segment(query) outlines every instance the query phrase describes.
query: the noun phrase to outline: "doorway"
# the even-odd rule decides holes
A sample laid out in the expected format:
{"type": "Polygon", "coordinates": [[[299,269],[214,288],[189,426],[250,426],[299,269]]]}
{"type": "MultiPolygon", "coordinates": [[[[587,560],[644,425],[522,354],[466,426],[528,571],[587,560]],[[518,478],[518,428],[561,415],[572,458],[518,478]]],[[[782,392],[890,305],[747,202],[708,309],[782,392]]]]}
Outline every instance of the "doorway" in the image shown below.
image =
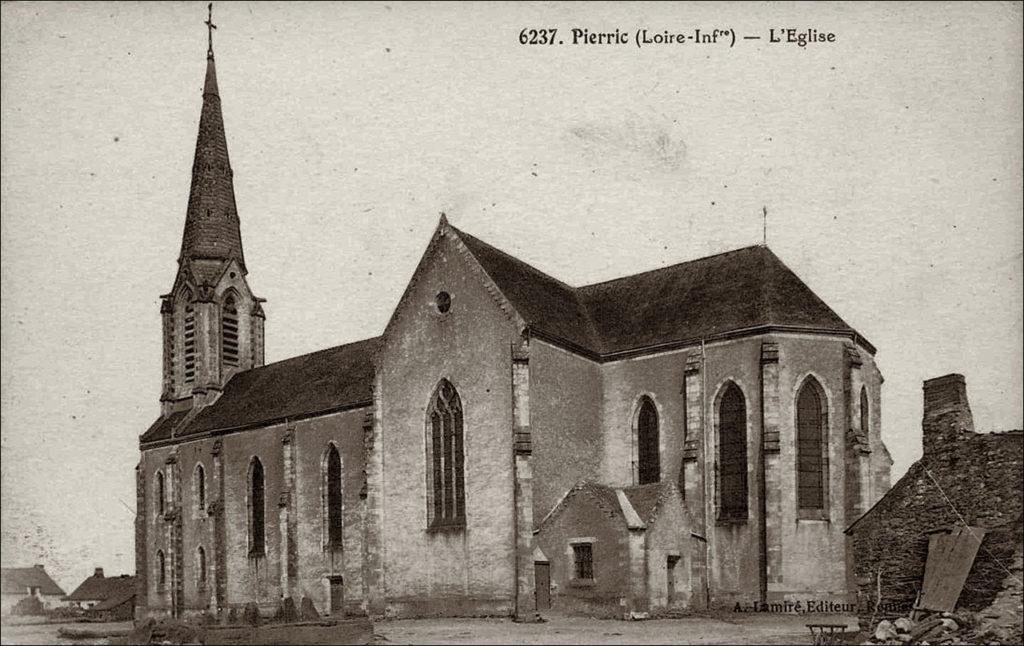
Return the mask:
{"type": "Polygon", "coordinates": [[[535,561],[535,599],[537,611],[547,610],[551,608],[550,595],[550,562],[535,561]]]}
{"type": "Polygon", "coordinates": [[[678,555],[668,555],[666,561],[667,595],[667,605],[671,607],[676,603],[676,566],[680,558],[678,555]]]}
{"type": "Polygon", "coordinates": [[[328,576],[330,591],[330,615],[333,617],[344,617],[344,590],[343,577],[339,575],[328,576]]]}

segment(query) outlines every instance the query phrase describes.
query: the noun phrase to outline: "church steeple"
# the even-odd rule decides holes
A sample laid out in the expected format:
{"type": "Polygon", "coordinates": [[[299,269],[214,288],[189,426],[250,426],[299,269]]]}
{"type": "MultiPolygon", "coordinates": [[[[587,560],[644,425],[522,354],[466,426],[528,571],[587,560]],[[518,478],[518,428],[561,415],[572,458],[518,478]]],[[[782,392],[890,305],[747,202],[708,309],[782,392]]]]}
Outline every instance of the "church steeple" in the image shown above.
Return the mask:
{"type": "Polygon", "coordinates": [[[203,102],[192,170],[191,186],[179,263],[194,259],[215,260],[237,260],[243,272],[246,272],[233,186],[233,173],[230,165],[216,74],[212,42],[212,30],[216,28],[209,17],[206,22],[209,34],[206,73],[203,94],[203,102]]]}
{"type": "Polygon", "coordinates": [[[165,413],[211,403],[234,373],[264,365],[264,314],[261,299],[254,296],[248,284],[223,120],[212,43],[212,3],[211,16],[207,18],[208,36],[207,63],[200,120],[191,177],[191,185],[176,279],[172,291],[161,298],[164,335],[163,407],[165,413]]]}

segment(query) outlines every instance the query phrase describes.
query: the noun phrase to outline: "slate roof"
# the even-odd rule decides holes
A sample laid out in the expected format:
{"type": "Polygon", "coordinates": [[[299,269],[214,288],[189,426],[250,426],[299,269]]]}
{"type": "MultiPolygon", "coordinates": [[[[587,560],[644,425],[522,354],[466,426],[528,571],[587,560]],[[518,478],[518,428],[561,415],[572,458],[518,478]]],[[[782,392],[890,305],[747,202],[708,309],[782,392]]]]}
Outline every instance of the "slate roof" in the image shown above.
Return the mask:
{"type": "Polygon", "coordinates": [[[90,609],[95,612],[114,609],[123,604],[129,602],[133,602],[136,594],[135,590],[134,581],[132,585],[123,589],[97,604],[90,609]]]}
{"type": "Polygon", "coordinates": [[[656,483],[622,488],[637,514],[644,523],[648,524],[652,522],[656,516],[658,508],[666,483],[656,483]]]}
{"type": "Polygon", "coordinates": [[[30,587],[38,587],[42,595],[65,595],[64,591],[55,583],[42,566],[37,567],[17,568],[0,568],[0,590],[5,594],[26,595],[30,587]]]}
{"type": "Polygon", "coordinates": [[[134,594],[135,586],[135,576],[125,575],[110,577],[105,577],[98,575],[94,575],[85,579],[66,599],[73,601],[107,600],[113,597],[122,597],[127,593],[134,594]]]}
{"type": "Polygon", "coordinates": [[[189,410],[173,412],[166,416],[162,416],[156,420],[142,436],[141,441],[143,442],[156,441],[170,438],[174,428],[178,426],[185,418],[189,414],[189,410]]]}
{"type": "Polygon", "coordinates": [[[173,413],[168,417],[157,420],[141,438],[142,443],[171,439],[173,429],[175,438],[209,431],[239,429],[273,423],[289,418],[299,418],[369,404],[372,398],[371,388],[373,379],[372,356],[379,344],[380,336],[296,357],[237,373],[228,381],[221,396],[211,405],[202,409],[192,420],[184,420],[189,411],[173,413]],[[184,421],[184,426],[174,429],[184,421]]]}
{"type": "Polygon", "coordinates": [[[558,515],[560,511],[570,505],[576,496],[585,495],[592,499],[610,517],[618,519],[631,528],[631,519],[627,517],[619,500],[617,492],[622,490],[642,524],[649,526],[656,518],[661,500],[674,486],[670,481],[626,487],[613,487],[588,481],[581,481],[574,485],[554,506],[538,524],[538,528],[542,528],[558,515]]]}
{"type": "Polygon", "coordinates": [[[576,289],[460,230],[452,227],[505,297],[510,301],[534,332],[600,358],[650,347],[692,343],[733,332],[768,326],[828,331],[860,338],[858,334],[805,285],[771,250],[764,246],[752,246],[576,289]]]}
{"type": "MultiPolygon", "coordinates": [[[[905,489],[915,484],[927,468],[927,460],[923,457],[915,461],[895,484],[866,511],[845,529],[844,533],[853,534],[859,524],[887,508],[889,499],[897,499],[905,494],[905,489]]],[[[975,450],[1020,452],[1024,443],[1024,430],[1015,429],[1001,432],[973,433],[960,448],[960,452],[975,450]]],[[[990,466],[990,470],[986,475],[986,481],[978,483],[978,486],[985,487],[987,492],[994,482],[1000,481],[998,472],[995,467],[990,466]]],[[[1003,466],[1003,470],[1009,469],[1012,474],[1006,482],[1020,482],[1015,477],[1019,478],[1019,468],[1015,465],[1003,466]]],[[[961,475],[969,478],[971,474],[961,475]]],[[[994,496],[999,492],[992,491],[994,496]]]]}
{"type": "Polygon", "coordinates": [[[179,262],[197,258],[226,260],[237,259],[245,272],[239,222],[233,187],[233,173],[230,165],[214,61],[211,54],[208,58],[203,94],[203,100],[192,170],[191,184],[179,262]]]}
{"type": "Polygon", "coordinates": [[[604,512],[610,516],[626,520],[623,514],[614,488],[588,481],[580,481],[569,489],[537,525],[538,530],[541,529],[554,519],[564,509],[569,505],[576,496],[585,495],[592,499],[604,512]]]}
{"type": "Polygon", "coordinates": [[[451,227],[458,235],[505,297],[510,300],[520,314],[527,322],[541,328],[558,339],[569,342],[578,348],[592,350],[602,345],[589,313],[578,290],[538,270],[516,258],[458,229],[451,227]]]}

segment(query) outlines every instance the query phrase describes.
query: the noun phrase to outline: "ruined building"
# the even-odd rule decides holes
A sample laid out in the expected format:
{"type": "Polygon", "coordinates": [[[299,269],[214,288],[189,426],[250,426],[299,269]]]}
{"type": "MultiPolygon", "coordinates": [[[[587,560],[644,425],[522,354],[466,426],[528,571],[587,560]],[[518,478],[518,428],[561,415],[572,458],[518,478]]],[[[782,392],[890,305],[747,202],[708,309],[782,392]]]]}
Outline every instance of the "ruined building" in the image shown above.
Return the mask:
{"type": "MultiPolygon", "coordinates": [[[[866,627],[879,620],[905,615],[917,604],[928,606],[928,593],[924,579],[932,535],[967,526],[982,539],[976,553],[968,551],[964,564],[967,574],[961,590],[950,590],[957,608],[984,613],[982,624],[995,623],[997,628],[1016,628],[1018,636],[1003,643],[1020,641],[1022,559],[1024,548],[1024,434],[1020,430],[996,433],[976,433],[963,375],[951,374],[924,382],[923,455],[879,502],[846,530],[852,539],[860,601],[859,609],[860,621],[866,627]]],[[[944,586],[955,586],[955,577],[945,577],[944,586]]]]}
{"type": "Polygon", "coordinates": [[[638,612],[807,596],[845,600],[850,590],[844,529],[886,491],[891,461],[880,437],[880,377],[873,346],[828,307],[765,246],[754,246],[594,285],[572,287],[456,228],[442,217],[382,336],[264,365],[264,305],[250,290],[211,46],[177,275],[163,301],[163,383],[160,417],[140,436],[136,551],[140,614],[218,613],[253,601],[270,613],[284,597],[309,597],[322,613],[491,614],[531,618],[550,604],[638,612]]]}

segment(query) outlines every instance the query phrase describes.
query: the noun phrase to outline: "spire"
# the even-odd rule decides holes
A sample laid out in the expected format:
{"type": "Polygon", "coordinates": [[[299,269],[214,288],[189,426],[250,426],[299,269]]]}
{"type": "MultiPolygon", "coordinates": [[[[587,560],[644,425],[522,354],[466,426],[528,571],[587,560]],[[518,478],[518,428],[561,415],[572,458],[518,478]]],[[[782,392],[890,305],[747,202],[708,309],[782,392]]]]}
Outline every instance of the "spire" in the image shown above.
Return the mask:
{"type": "Polygon", "coordinates": [[[192,172],[191,185],[179,263],[194,259],[237,260],[245,272],[239,223],[234,196],[232,174],[228,154],[212,47],[212,32],[216,27],[212,22],[212,2],[206,23],[208,30],[207,66],[203,94],[203,102],[192,172]]]}

